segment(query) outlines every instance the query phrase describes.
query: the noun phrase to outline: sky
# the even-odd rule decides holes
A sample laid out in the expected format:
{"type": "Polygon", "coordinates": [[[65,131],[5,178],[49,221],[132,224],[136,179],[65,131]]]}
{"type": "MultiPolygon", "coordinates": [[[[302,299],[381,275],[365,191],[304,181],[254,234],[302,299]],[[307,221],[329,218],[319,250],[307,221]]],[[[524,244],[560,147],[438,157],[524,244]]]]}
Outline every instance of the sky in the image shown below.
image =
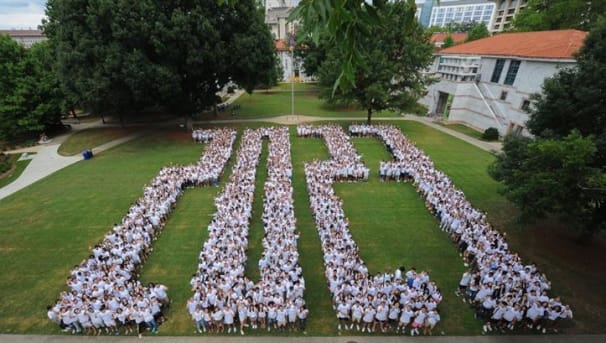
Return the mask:
{"type": "Polygon", "coordinates": [[[0,0],[0,29],[36,29],[41,23],[41,21],[45,16],[44,12],[45,8],[46,0],[0,0]]]}

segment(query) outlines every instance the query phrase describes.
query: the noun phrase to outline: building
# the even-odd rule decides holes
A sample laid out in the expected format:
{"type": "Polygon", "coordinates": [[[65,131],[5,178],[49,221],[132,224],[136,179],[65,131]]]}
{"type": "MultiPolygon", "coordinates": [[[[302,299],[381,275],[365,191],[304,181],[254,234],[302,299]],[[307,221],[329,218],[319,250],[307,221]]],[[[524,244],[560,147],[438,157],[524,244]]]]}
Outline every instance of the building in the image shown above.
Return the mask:
{"type": "Polygon", "coordinates": [[[450,122],[458,122],[480,130],[495,126],[502,136],[512,132],[529,134],[524,126],[528,118],[527,110],[531,105],[530,98],[531,94],[540,92],[545,79],[554,75],[559,69],[573,66],[577,63],[573,56],[582,46],[587,33],[576,30],[559,30],[519,33],[505,33],[444,49],[437,53],[430,71],[440,77],[440,81],[428,87],[426,96],[419,101],[427,106],[431,115],[439,116],[450,122]]]}
{"type": "Polygon", "coordinates": [[[289,34],[293,32],[294,28],[293,23],[288,22],[288,18],[293,8],[291,7],[274,7],[272,8],[266,9],[265,16],[265,22],[268,26],[271,33],[274,39],[281,40],[288,40],[289,34]]]}
{"type": "Polygon", "coordinates": [[[31,47],[35,43],[43,41],[47,39],[44,34],[41,30],[0,30],[0,34],[4,34],[10,37],[27,48],[31,47]]]}
{"type": "Polygon", "coordinates": [[[431,37],[430,36],[430,41],[434,46],[437,50],[441,49],[445,39],[450,35],[452,38],[455,45],[463,43],[467,38],[469,34],[462,32],[450,33],[444,32],[439,32],[437,33],[433,33],[431,37]]]}
{"type": "Polygon", "coordinates": [[[528,0],[492,0],[496,3],[495,14],[491,23],[490,22],[489,31],[493,33],[502,31],[508,29],[511,25],[514,18],[521,10],[527,6],[528,0]]]}
{"type": "Polygon", "coordinates": [[[293,54],[290,48],[288,41],[284,40],[276,40],[275,42],[276,52],[279,59],[282,68],[283,74],[280,81],[285,81],[308,82],[313,81],[312,77],[306,74],[303,65],[302,59],[295,56],[293,61],[293,54]]]}
{"type": "Polygon", "coordinates": [[[289,22],[288,18],[290,14],[298,4],[300,0],[264,0],[265,14],[265,22],[268,26],[272,35],[275,40],[288,40],[289,34],[295,30],[294,24],[289,22]]]}
{"type": "Polygon", "coordinates": [[[418,16],[421,23],[425,26],[434,26],[443,27],[452,22],[460,23],[469,22],[481,22],[487,25],[487,28],[491,23],[492,19],[496,7],[496,3],[485,0],[466,0],[442,1],[438,2],[434,0],[425,0],[422,6],[420,15],[418,16]],[[425,23],[427,16],[429,16],[427,23],[425,23]]]}

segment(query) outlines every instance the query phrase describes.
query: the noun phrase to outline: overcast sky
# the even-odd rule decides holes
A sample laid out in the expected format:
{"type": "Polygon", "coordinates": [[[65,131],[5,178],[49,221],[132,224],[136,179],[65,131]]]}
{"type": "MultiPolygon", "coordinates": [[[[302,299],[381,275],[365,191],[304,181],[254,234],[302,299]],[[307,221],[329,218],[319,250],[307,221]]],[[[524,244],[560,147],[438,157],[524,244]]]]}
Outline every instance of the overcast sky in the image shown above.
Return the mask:
{"type": "Polygon", "coordinates": [[[41,23],[42,18],[45,16],[44,11],[46,0],[0,0],[0,29],[36,29],[41,23]]]}

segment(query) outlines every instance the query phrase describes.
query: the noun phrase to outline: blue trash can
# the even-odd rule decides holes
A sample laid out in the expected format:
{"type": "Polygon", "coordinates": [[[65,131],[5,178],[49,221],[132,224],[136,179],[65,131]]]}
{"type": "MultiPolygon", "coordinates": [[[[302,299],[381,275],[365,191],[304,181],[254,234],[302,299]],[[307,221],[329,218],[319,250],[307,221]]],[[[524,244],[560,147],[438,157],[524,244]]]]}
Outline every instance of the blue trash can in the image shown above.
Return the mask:
{"type": "Polygon", "coordinates": [[[83,151],[82,154],[84,160],[88,160],[92,158],[93,156],[93,154],[91,150],[89,149],[87,149],[83,151]]]}

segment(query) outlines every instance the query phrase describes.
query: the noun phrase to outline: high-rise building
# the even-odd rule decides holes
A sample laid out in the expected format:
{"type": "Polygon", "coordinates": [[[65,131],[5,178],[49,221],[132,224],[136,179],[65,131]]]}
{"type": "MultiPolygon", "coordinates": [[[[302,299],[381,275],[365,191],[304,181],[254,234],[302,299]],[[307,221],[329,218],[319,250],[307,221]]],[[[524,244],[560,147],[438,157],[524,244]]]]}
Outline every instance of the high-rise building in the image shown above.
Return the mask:
{"type": "Polygon", "coordinates": [[[491,0],[496,4],[495,14],[491,23],[489,27],[489,31],[493,33],[502,31],[510,27],[514,17],[524,8],[528,5],[528,0],[491,0]]]}
{"type": "MultiPolygon", "coordinates": [[[[431,12],[428,26],[434,26],[443,27],[452,22],[458,23],[471,22],[481,22],[485,24],[489,27],[496,7],[496,3],[485,0],[459,0],[457,1],[440,1],[438,5],[431,6],[431,12]]],[[[421,13],[421,19],[425,14],[425,4],[421,13]]],[[[426,3],[432,0],[426,0],[425,3],[426,3]]]]}

